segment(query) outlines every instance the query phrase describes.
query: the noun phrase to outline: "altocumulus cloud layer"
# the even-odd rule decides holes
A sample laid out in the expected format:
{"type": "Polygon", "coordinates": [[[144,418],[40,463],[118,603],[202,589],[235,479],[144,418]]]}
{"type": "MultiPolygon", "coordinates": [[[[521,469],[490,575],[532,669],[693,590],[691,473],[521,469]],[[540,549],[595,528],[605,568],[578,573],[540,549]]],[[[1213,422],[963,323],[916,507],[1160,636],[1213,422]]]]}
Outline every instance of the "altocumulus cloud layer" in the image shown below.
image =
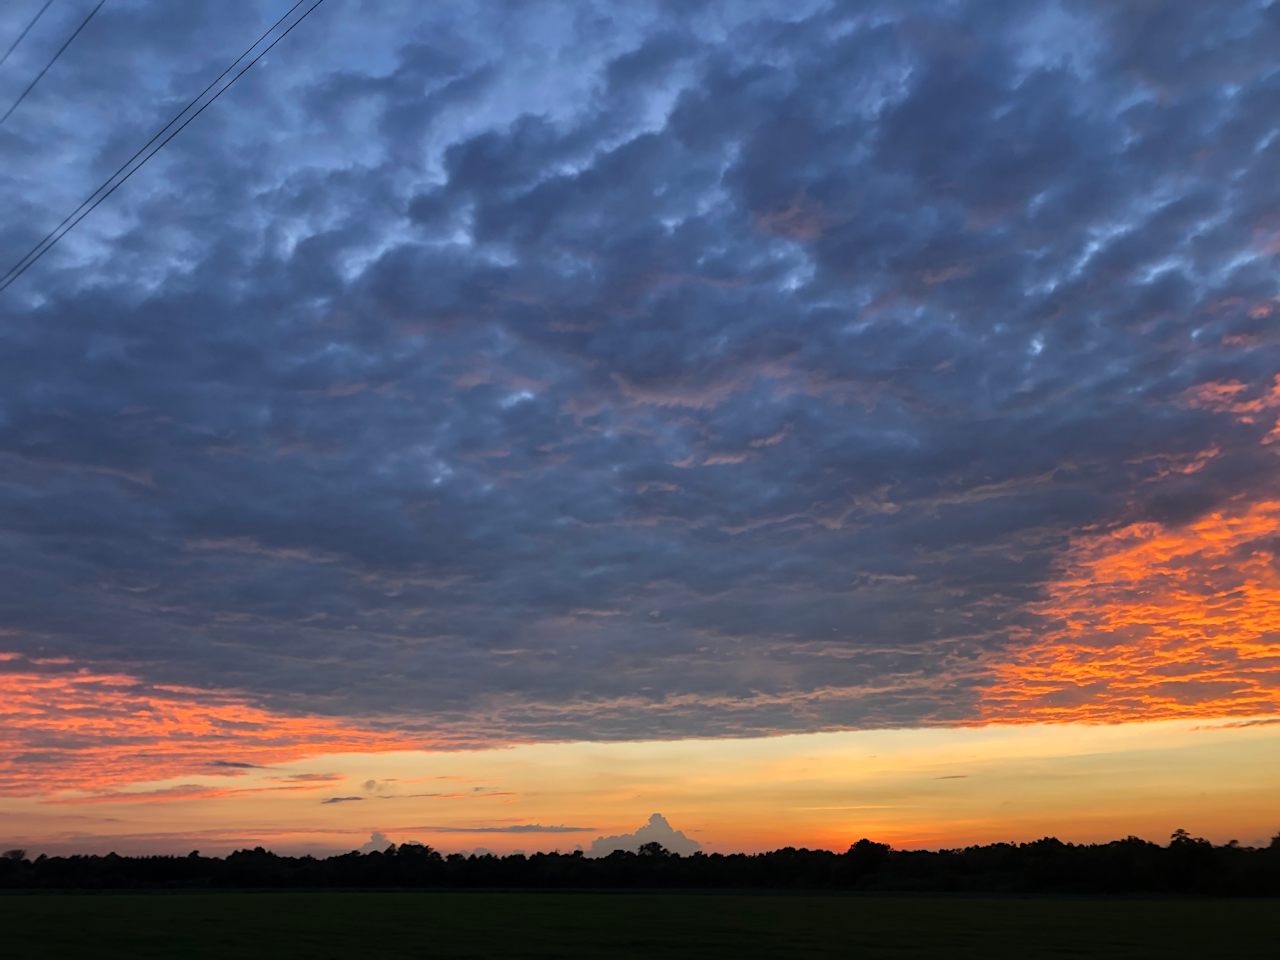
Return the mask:
{"type": "MultiPolygon", "coordinates": [[[[1227,555],[1158,553],[1160,585],[1191,579],[1205,597],[1253,588],[1257,610],[1275,609],[1275,428],[1280,237],[1280,6],[1274,3],[419,3],[331,0],[0,301],[0,646],[5,670],[69,680],[81,668],[178,699],[214,689],[266,710],[492,739],[670,737],[1051,716],[1054,703],[1107,702],[1110,717],[1140,716],[1153,699],[1106,674],[1060,689],[1054,657],[1152,670],[1125,653],[1152,633],[1149,621],[1130,629],[1130,595],[1151,595],[1144,566],[1105,596],[1119,613],[1080,630],[1057,615],[1089,604],[1072,585],[1122,548],[1196,529],[1227,555]]],[[[0,133],[0,250],[14,260],[287,5],[112,2],[0,133]]],[[[1222,653],[1217,633],[1190,647],[1167,610],[1164,705],[1250,713],[1275,708],[1271,626],[1222,653]]],[[[8,91],[49,52],[33,39],[0,80],[8,91]]],[[[53,720],[27,750],[64,747],[53,720]]],[[[23,10],[0,17],[7,37],[23,10]]]]}

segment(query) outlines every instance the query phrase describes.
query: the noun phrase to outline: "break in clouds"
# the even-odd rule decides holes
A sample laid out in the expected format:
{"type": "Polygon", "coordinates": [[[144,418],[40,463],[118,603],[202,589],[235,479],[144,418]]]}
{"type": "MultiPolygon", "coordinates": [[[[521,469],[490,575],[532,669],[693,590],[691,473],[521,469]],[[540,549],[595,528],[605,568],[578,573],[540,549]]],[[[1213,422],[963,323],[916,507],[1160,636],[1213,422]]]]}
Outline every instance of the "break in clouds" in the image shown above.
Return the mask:
{"type": "MultiPolygon", "coordinates": [[[[410,730],[505,739],[669,737],[961,722],[978,715],[994,670],[1060,629],[1044,607],[1081,539],[1152,523],[1167,534],[1274,493],[1272,380],[1279,368],[1280,6],[1274,3],[368,3],[327,3],[0,300],[0,645],[25,672],[97,671],[169,687],[230,691],[265,709],[362,718],[410,730]]],[[[178,5],[138,0],[108,5],[93,25],[93,56],[65,57],[0,132],[0,251],[14,261],[279,13],[254,2],[178,5]]]]}

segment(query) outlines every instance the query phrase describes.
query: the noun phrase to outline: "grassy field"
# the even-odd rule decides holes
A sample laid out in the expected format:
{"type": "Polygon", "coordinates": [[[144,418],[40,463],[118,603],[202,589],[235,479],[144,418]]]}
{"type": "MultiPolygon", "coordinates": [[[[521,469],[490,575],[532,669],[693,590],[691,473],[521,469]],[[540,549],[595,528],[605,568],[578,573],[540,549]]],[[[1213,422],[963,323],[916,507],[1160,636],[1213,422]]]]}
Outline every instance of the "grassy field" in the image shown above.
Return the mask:
{"type": "Polygon", "coordinates": [[[343,960],[374,958],[898,958],[1214,958],[1218,960],[1275,956],[1277,901],[874,898],[801,895],[283,892],[251,893],[48,895],[0,895],[3,955],[8,958],[127,958],[131,960],[217,958],[343,960]]]}

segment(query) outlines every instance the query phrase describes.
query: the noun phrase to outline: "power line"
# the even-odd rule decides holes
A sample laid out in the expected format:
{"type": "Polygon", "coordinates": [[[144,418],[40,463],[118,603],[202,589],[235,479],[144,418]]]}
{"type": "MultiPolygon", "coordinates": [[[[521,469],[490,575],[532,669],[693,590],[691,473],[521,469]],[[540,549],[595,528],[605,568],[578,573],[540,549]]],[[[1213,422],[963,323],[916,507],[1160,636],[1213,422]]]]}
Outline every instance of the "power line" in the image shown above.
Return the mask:
{"type": "Polygon", "coordinates": [[[45,3],[29,22],[0,58],[0,66],[2,66],[36,23],[52,4],[53,0],[45,0],[45,3]]]}
{"type": "Polygon", "coordinates": [[[29,94],[58,59],[90,21],[107,0],[100,0],[97,4],[84,19],[14,102],[0,118],[0,125],[4,124],[17,107],[29,94]]]}
{"type": "Polygon", "coordinates": [[[5,290],[42,257],[69,232],[140,169],[189,124],[222,95],[295,28],[325,1],[317,0],[264,49],[254,57],[228,82],[148,153],[150,147],[219,82],[229,74],[256,47],[308,0],[298,0],[287,12],[260,36],[216,78],[94,191],[85,200],[0,277],[0,291],[5,290]],[[141,155],[142,159],[133,165],[141,155]]]}
{"type": "Polygon", "coordinates": [[[26,255],[10,268],[0,280],[1,291],[15,278],[14,270],[23,271],[43,255],[45,243],[50,247],[62,238],[59,231],[86,208],[103,191],[111,187],[113,181],[125,171],[223,79],[254,49],[308,0],[297,0],[292,7],[265,31],[241,54],[170,120],[69,214],[40,240],[26,255]],[[24,262],[31,258],[29,264],[24,262]]]}

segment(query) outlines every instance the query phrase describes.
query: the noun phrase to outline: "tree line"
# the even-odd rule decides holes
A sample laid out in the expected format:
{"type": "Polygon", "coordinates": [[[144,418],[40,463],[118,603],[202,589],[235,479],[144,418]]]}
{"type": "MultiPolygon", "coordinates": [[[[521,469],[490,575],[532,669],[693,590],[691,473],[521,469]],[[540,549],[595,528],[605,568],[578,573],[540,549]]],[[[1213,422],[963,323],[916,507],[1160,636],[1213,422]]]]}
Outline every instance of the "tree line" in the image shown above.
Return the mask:
{"type": "Polygon", "coordinates": [[[1165,846],[1134,837],[1098,844],[1071,844],[1050,837],[1026,843],[1001,843],[942,850],[900,850],[863,838],[842,853],[789,847],[765,853],[677,855],[654,843],[594,859],[579,851],[504,855],[445,855],[424,844],[406,843],[367,853],[356,851],[324,858],[279,855],[260,847],[236,851],[225,857],[207,857],[194,850],[185,856],[78,855],[28,858],[22,849],[0,855],[0,889],[380,888],[713,889],[739,888],[916,892],[1098,894],[1125,893],[1169,893],[1239,896],[1280,895],[1280,834],[1265,847],[1213,844],[1179,829],[1165,846]]]}

